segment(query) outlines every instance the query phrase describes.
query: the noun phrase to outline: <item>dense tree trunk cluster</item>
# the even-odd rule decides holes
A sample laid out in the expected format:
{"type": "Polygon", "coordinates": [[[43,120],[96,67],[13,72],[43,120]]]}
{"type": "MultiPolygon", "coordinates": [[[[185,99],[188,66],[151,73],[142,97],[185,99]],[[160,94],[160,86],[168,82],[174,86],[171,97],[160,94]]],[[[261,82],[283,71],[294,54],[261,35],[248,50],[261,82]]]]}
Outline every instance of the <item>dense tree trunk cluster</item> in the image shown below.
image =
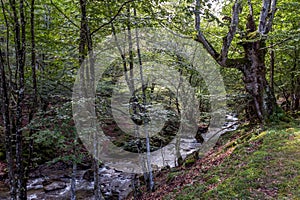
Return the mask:
{"type": "MultiPolygon", "coordinates": [[[[9,174],[11,193],[11,199],[20,199],[22,200],[27,198],[26,189],[26,174],[23,155],[23,126],[24,114],[25,82],[24,74],[26,53],[26,30],[25,3],[23,0],[17,2],[13,0],[9,2],[10,13],[12,18],[14,41],[15,69],[15,81],[13,85],[12,75],[9,80],[6,77],[6,70],[8,69],[9,73],[11,72],[11,68],[9,60],[9,54],[10,50],[9,45],[9,41],[7,41],[6,55],[5,60],[0,51],[1,59],[1,76],[3,100],[4,100],[3,109],[3,116],[5,127],[6,139],[7,159],[9,166],[9,174]],[[14,103],[10,100],[12,95],[16,95],[16,100],[14,103]],[[10,108],[14,105],[14,109],[10,108]],[[5,63],[7,67],[5,67],[5,63]]],[[[1,1],[3,15],[5,16],[5,20],[7,35],[6,41],[9,39],[9,35],[10,25],[8,24],[7,13],[4,7],[4,2],[1,1]]]]}

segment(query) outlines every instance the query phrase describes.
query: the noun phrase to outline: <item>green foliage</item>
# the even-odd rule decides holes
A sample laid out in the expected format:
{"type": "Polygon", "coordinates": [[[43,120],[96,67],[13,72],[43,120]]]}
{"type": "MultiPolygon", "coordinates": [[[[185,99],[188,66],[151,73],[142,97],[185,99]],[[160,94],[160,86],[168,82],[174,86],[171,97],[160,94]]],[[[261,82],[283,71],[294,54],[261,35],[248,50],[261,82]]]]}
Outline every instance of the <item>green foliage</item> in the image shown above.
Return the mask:
{"type": "Polygon", "coordinates": [[[65,146],[64,144],[65,142],[65,138],[61,133],[49,130],[42,130],[38,132],[36,132],[31,138],[27,138],[33,140],[35,146],[33,159],[33,163],[43,163],[47,161],[49,161],[59,156],[65,146]]]}
{"type": "Polygon", "coordinates": [[[32,138],[36,144],[37,143],[40,147],[46,148],[49,148],[62,147],[65,137],[60,133],[54,131],[48,130],[41,130],[33,135],[32,138]]]}
{"type": "MultiPolygon", "coordinates": [[[[48,161],[54,158],[79,162],[83,158],[84,149],[76,140],[76,132],[72,118],[71,105],[71,94],[75,76],[79,68],[78,59],[79,55],[78,48],[80,41],[81,12],[77,2],[69,0],[38,0],[35,6],[35,49],[37,60],[35,68],[38,82],[38,99],[41,105],[32,105],[33,94],[32,79],[32,67],[30,61],[31,52],[30,14],[30,6],[26,2],[25,7],[27,24],[25,32],[26,44],[25,89],[24,115],[35,107],[39,111],[34,114],[34,119],[24,129],[25,143],[32,139],[35,145],[34,152],[35,162],[41,162],[48,161]],[[29,136],[27,129],[33,129],[33,135],[29,136]],[[74,145],[78,148],[74,154],[74,145]]],[[[299,130],[288,115],[279,109],[270,117],[270,122],[279,123],[283,127],[276,127],[261,133],[252,133],[239,140],[233,141],[228,147],[237,148],[233,155],[233,163],[229,158],[222,166],[216,166],[207,179],[207,183],[195,185],[184,188],[183,194],[179,194],[178,199],[192,199],[204,197],[208,199],[219,198],[250,198],[259,199],[268,197],[259,188],[269,187],[271,191],[275,190],[277,198],[295,198],[300,195],[296,188],[300,185],[298,172],[300,169],[297,151],[299,147],[299,130]],[[208,190],[211,184],[219,185],[214,189],[208,190]],[[271,178],[280,181],[277,183],[270,183],[271,178]],[[280,166],[275,163],[284,161],[284,165],[280,166]],[[284,129],[294,125],[295,129],[284,129]]],[[[237,34],[232,43],[229,53],[230,58],[244,57],[242,43],[250,40],[265,39],[267,49],[275,51],[275,92],[278,99],[286,102],[286,110],[292,110],[297,117],[300,111],[293,111],[293,100],[295,96],[300,94],[300,51],[299,47],[300,33],[299,14],[300,2],[284,0],[278,2],[278,8],[274,21],[274,25],[271,33],[267,38],[263,38],[255,32],[248,33],[245,26],[249,8],[246,1],[243,1],[243,11],[240,16],[237,34]]],[[[166,27],[177,33],[191,37],[195,36],[194,23],[194,1],[190,0],[170,1],[163,0],[145,1],[135,1],[128,4],[131,8],[131,20],[129,20],[125,4],[126,0],[120,1],[87,1],[87,17],[92,34],[92,39],[95,46],[107,36],[112,34],[112,26],[107,22],[119,12],[113,23],[117,33],[127,29],[126,25],[130,24],[132,28],[149,26],[166,27]],[[133,17],[133,5],[137,11],[137,17],[133,17]]],[[[217,12],[212,11],[212,3],[217,1],[202,0],[201,5],[201,29],[218,52],[221,50],[223,38],[228,32],[230,23],[222,18],[231,15],[233,1],[222,2],[222,10],[217,12]]],[[[182,58],[169,52],[162,52],[156,53],[143,52],[144,59],[152,64],[174,65],[176,70],[181,70],[183,75],[196,89],[201,111],[205,112],[209,110],[208,92],[207,87],[197,71],[182,58]]],[[[7,12],[9,26],[5,28],[4,15],[1,9],[0,14],[0,50],[6,49],[6,38],[9,43],[8,55],[10,66],[7,59],[5,69],[8,73],[11,101],[11,108],[14,108],[18,91],[13,89],[17,84],[16,62],[14,54],[15,38],[11,12],[7,12]]],[[[241,73],[235,69],[220,69],[224,79],[229,99],[228,103],[233,110],[241,114],[248,104],[249,100],[245,93],[241,73]]],[[[155,91],[157,95],[156,103],[167,103],[169,99],[172,110],[159,114],[171,119],[176,107],[174,95],[169,90],[157,87],[155,91]]],[[[101,96],[110,97],[116,80],[108,76],[112,67],[107,69],[107,76],[103,77],[101,96]]],[[[106,117],[109,113],[110,99],[98,98],[96,103],[101,104],[98,112],[106,117]]],[[[261,6],[261,0],[252,0],[256,25],[259,21],[258,17],[261,6]]],[[[4,137],[1,129],[0,160],[4,155],[4,137]]],[[[116,74],[122,73],[120,60],[112,61],[117,69],[116,74]]],[[[127,134],[115,143],[122,146],[124,141],[131,138],[127,134]]],[[[188,158],[183,165],[190,166],[197,161],[193,158],[188,158]]],[[[4,1],[4,11],[10,11],[9,1],[4,1]]],[[[151,89],[146,89],[147,98],[152,98],[151,89]]],[[[208,124],[209,118],[204,112],[203,121],[208,124]]],[[[176,177],[177,173],[173,173],[168,177],[169,181],[176,177]]],[[[270,66],[270,59],[267,55],[266,64],[270,66]]],[[[157,138],[166,143],[170,137],[166,139],[157,138]]],[[[137,90],[137,96],[141,96],[141,92],[137,90]]],[[[115,133],[120,129],[114,128],[115,133]]],[[[244,128],[243,133],[249,131],[244,128]]],[[[15,114],[13,109],[10,114],[15,114]]]]}
{"type": "Polygon", "coordinates": [[[0,161],[4,161],[6,157],[5,154],[5,152],[4,151],[0,151],[0,161]]]}

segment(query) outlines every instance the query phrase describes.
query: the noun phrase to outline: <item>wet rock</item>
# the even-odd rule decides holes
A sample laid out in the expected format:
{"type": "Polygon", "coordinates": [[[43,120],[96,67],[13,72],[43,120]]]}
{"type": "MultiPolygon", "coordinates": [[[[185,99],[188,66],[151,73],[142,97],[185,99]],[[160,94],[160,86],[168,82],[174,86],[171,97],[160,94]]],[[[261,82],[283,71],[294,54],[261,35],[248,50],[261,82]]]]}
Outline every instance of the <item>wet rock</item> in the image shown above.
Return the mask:
{"type": "Polygon", "coordinates": [[[3,182],[0,181],[0,198],[1,200],[4,199],[2,200],[9,199],[8,197],[9,195],[9,189],[8,185],[3,182]]]}
{"type": "Polygon", "coordinates": [[[45,181],[44,178],[39,178],[35,179],[32,179],[28,180],[27,186],[27,190],[34,190],[43,189],[44,185],[42,184],[46,182],[45,181]]]}
{"type": "Polygon", "coordinates": [[[79,190],[75,192],[77,193],[76,194],[77,200],[94,200],[94,195],[93,190],[79,190]]]}
{"type": "Polygon", "coordinates": [[[44,186],[45,193],[46,192],[50,192],[56,190],[63,189],[67,187],[65,182],[57,181],[53,182],[51,184],[44,186]]]}
{"type": "Polygon", "coordinates": [[[203,138],[202,134],[206,133],[208,130],[208,126],[206,125],[200,125],[198,128],[195,138],[197,141],[197,142],[202,143],[204,142],[204,138],[203,138]]]}
{"type": "Polygon", "coordinates": [[[185,167],[189,167],[191,166],[199,159],[199,155],[198,151],[195,151],[191,154],[190,154],[185,158],[183,166],[184,165],[185,167]]]}
{"type": "Polygon", "coordinates": [[[94,175],[93,170],[89,169],[90,170],[85,171],[83,175],[83,179],[84,179],[91,182],[94,180],[94,175]]]}

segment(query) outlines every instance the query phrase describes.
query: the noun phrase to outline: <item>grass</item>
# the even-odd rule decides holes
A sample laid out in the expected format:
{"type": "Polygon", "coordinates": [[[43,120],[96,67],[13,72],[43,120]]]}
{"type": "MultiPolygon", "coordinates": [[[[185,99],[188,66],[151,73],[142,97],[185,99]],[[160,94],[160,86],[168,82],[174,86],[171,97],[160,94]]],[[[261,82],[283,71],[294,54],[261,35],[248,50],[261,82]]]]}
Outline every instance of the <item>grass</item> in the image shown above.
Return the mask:
{"type": "MultiPolygon", "coordinates": [[[[271,127],[264,131],[260,131],[238,130],[244,133],[237,138],[226,143],[226,139],[223,139],[224,144],[218,154],[224,154],[230,148],[234,150],[219,164],[212,164],[208,171],[200,171],[192,176],[191,181],[194,184],[185,185],[178,190],[167,195],[164,199],[177,199],[181,200],[196,199],[300,199],[300,129],[298,123],[290,123],[271,127]]],[[[193,168],[200,168],[196,166],[193,168]]]]}
{"type": "Polygon", "coordinates": [[[299,120],[287,123],[281,122],[268,127],[263,130],[258,126],[254,127],[246,124],[240,126],[239,129],[233,132],[227,133],[220,138],[215,148],[210,151],[203,157],[193,163],[185,164],[175,169],[155,174],[156,192],[147,192],[143,190],[141,199],[170,200],[190,200],[239,199],[277,199],[300,200],[300,125],[299,120]]]}

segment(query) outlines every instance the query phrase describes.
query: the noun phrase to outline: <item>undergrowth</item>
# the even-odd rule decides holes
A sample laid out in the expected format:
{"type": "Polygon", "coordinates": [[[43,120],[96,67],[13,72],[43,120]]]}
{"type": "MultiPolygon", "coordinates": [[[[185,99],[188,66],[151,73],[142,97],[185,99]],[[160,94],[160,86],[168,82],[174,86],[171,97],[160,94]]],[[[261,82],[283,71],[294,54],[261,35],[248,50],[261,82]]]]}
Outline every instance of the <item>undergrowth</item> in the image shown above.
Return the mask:
{"type": "Polygon", "coordinates": [[[208,171],[201,171],[193,177],[192,184],[184,186],[178,191],[166,195],[163,199],[244,199],[300,199],[300,192],[299,188],[300,182],[300,128],[297,122],[288,123],[284,123],[266,128],[266,130],[262,131],[258,129],[247,130],[247,126],[238,130],[239,136],[225,143],[226,138],[220,141],[224,143],[219,154],[226,152],[229,148],[233,149],[232,153],[225,158],[221,164],[211,166],[208,171]]]}

